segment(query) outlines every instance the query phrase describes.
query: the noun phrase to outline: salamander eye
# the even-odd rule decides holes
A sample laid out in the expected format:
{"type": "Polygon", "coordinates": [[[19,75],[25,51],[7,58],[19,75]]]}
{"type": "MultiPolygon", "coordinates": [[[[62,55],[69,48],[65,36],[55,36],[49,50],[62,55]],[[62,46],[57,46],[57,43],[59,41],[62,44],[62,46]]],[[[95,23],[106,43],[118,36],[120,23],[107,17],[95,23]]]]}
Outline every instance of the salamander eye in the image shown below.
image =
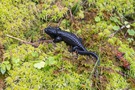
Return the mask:
{"type": "Polygon", "coordinates": [[[49,29],[53,28],[49,26],[48,29],[49,29]]]}
{"type": "Polygon", "coordinates": [[[45,27],[44,32],[48,32],[48,28],[46,28],[45,27]]]}

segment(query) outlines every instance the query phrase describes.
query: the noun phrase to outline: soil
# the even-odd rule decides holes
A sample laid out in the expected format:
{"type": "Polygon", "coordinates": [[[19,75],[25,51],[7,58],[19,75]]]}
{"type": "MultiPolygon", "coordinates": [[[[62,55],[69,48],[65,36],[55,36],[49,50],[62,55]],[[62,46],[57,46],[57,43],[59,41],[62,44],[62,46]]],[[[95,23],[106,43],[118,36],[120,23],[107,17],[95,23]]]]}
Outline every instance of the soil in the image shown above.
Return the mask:
{"type": "Polygon", "coordinates": [[[0,90],[5,90],[3,89],[5,85],[4,83],[4,79],[0,77],[0,90]]]}
{"type": "MultiPolygon", "coordinates": [[[[0,42],[0,64],[3,60],[4,61],[3,55],[4,53],[4,48],[2,44],[0,42]]],[[[4,83],[4,78],[1,74],[0,77],[0,90],[5,90],[3,89],[5,84],[4,83]]]]}
{"type": "Polygon", "coordinates": [[[0,42],[0,61],[1,63],[4,59],[3,60],[4,48],[3,46],[0,42]]]}

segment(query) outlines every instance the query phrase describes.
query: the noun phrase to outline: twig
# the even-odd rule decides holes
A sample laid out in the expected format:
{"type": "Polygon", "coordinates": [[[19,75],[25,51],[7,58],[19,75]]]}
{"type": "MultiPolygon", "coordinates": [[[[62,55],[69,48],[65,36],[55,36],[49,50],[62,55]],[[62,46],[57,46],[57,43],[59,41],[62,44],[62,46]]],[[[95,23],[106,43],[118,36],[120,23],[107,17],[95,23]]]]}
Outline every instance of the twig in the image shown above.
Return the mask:
{"type": "Polygon", "coordinates": [[[71,9],[69,9],[70,17],[71,17],[71,21],[74,22],[74,19],[71,9]]]}
{"type": "Polygon", "coordinates": [[[100,61],[99,59],[98,59],[95,64],[93,69],[89,77],[90,81],[92,77],[92,75],[94,74],[94,70],[95,71],[97,66],[99,65],[100,61]]]}
{"type": "Polygon", "coordinates": [[[123,73],[124,72],[117,71],[116,70],[117,73],[124,77],[129,76],[123,73]]]}
{"type": "Polygon", "coordinates": [[[62,18],[61,18],[58,23],[57,26],[58,27],[59,27],[62,21],[62,18]]]}
{"type": "Polygon", "coordinates": [[[135,23],[135,19],[134,21],[128,23],[122,26],[120,29],[109,35],[109,37],[112,37],[117,33],[128,26],[129,25],[133,23],[135,23]]]}
{"type": "Polygon", "coordinates": [[[53,41],[51,40],[40,40],[36,42],[33,43],[25,41],[16,37],[6,34],[6,36],[17,40],[23,43],[33,45],[31,46],[38,47],[40,43],[46,42],[50,42],[49,43],[53,41]]]}
{"type": "Polygon", "coordinates": [[[28,42],[18,38],[10,35],[6,34],[6,36],[17,40],[23,42],[21,43],[29,44],[35,47],[37,47],[39,46],[34,43],[28,42]]]}
{"type": "Polygon", "coordinates": [[[120,14],[118,13],[117,9],[115,10],[114,11],[118,17],[119,17],[122,24],[124,23],[124,21],[120,14]]]}

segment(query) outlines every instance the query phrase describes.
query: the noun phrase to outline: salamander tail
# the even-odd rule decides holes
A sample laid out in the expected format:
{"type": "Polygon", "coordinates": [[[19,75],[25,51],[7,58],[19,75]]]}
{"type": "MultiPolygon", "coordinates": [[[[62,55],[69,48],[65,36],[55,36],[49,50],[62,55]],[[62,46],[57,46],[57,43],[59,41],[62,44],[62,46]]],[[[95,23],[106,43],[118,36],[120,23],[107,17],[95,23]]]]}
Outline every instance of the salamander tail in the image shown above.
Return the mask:
{"type": "Polygon", "coordinates": [[[92,52],[85,51],[77,50],[78,54],[85,55],[92,55],[95,59],[96,57],[97,62],[98,60],[98,65],[100,65],[100,61],[98,55],[96,53],[92,52]]]}

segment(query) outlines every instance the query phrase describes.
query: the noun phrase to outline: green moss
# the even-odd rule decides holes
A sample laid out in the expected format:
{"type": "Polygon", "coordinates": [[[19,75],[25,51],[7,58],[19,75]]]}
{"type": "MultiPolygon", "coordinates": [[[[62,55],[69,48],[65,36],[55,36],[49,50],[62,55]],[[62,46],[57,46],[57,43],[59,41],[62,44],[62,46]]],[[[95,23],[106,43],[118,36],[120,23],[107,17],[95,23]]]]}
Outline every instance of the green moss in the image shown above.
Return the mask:
{"type": "Polygon", "coordinates": [[[120,1],[122,0],[113,0],[115,1],[109,0],[99,0],[97,1],[93,0],[95,1],[89,0],[89,4],[92,4],[94,6],[95,5],[99,11],[99,15],[101,15],[102,17],[103,13],[102,12],[104,11],[111,12],[115,9],[117,12],[125,14],[133,13],[134,11],[133,4],[134,6],[134,0],[128,0],[130,1],[124,0],[120,1]]]}
{"type": "MultiPolygon", "coordinates": [[[[90,86],[91,82],[89,81],[87,81],[89,74],[79,74],[75,72],[77,71],[72,71],[74,67],[70,62],[62,60],[62,55],[60,54],[54,56],[52,55],[56,52],[55,51],[51,53],[49,51],[46,54],[39,50],[39,48],[33,48],[32,46],[28,45],[22,45],[6,53],[5,56],[9,56],[8,57],[11,61],[13,65],[13,70],[11,70],[9,71],[9,75],[6,79],[6,90],[16,89],[20,89],[21,88],[23,90],[23,89],[27,90],[32,89],[38,90],[41,89],[60,89],[65,90],[73,89],[75,90],[83,88],[86,89],[90,89],[90,86]],[[45,62],[45,66],[39,69],[36,69],[34,65],[38,62],[41,62],[39,61],[43,61],[45,62]],[[54,59],[56,63],[53,63],[54,59]]],[[[56,47],[56,51],[58,50],[56,47]]]]}
{"type": "MultiPolygon", "coordinates": [[[[14,89],[17,90],[19,89],[24,90],[31,90],[29,89],[40,90],[46,89],[51,90],[51,89],[62,90],[94,90],[98,89],[109,90],[125,89],[130,88],[131,83],[126,81],[128,77],[129,78],[135,78],[135,62],[134,64],[135,56],[135,52],[132,46],[133,45],[129,46],[127,41],[120,36],[123,31],[119,34],[111,38],[108,38],[109,35],[119,28],[122,24],[121,19],[125,21],[125,15],[129,14],[134,12],[134,0],[113,0],[98,0],[100,1],[92,0],[85,1],[81,0],[46,0],[48,1],[40,0],[2,0],[0,3],[0,30],[3,32],[0,32],[0,40],[4,45],[6,49],[4,55],[5,60],[0,65],[1,72],[5,69],[4,73],[8,73],[6,80],[6,84],[5,88],[8,90],[14,89]],[[18,43],[18,41],[4,36],[6,34],[10,34],[24,40],[32,42],[36,40],[41,36],[39,32],[49,25],[52,26],[53,23],[56,27],[59,23],[62,30],[70,31],[76,34],[83,39],[83,43],[89,50],[94,51],[100,56],[101,63],[98,68],[100,69],[98,78],[92,77],[92,80],[89,80],[89,77],[93,68],[93,63],[91,58],[88,59],[86,56],[79,55],[77,60],[71,53],[68,52],[68,46],[64,43],[60,43],[55,45],[51,43],[46,43],[42,44],[37,48],[32,47],[32,46],[18,43]],[[130,70],[127,71],[120,68],[118,64],[119,64],[115,57],[115,50],[125,53],[124,57],[130,64],[130,70]],[[127,78],[123,76],[117,72],[127,73],[127,78]],[[72,11],[70,14],[70,10],[72,11]]],[[[135,29],[134,24],[131,28],[135,29]]],[[[47,36],[46,39],[50,39],[47,36]]]]}
{"type": "Polygon", "coordinates": [[[47,89],[64,90],[74,89],[75,90],[83,88],[82,86],[84,85],[86,89],[87,88],[90,89],[90,87],[86,85],[89,85],[90,83],[91,82],[86,82],[86,78],[81,76],[81,75],[76,74],[78,73],[72,72],[66,73],[62,71],[59,75],[54,75],[54,72],[53,74],[51,67],[50,70],[40,70],[33,68],[33,64],[26,62],[19,68],[21,69],[17,68],[14,68],[14,70],[11,70],[9,73],[10,76],[7,78],[6,79],[6,87],[7,85],[6,90],[16,89],[15,90],[22,88],[21,90],[25,89],[26,90],[32,89],[37,90],[47,89]]]}
{"type": "Polygon", "coordinates": [[[20,68],[20,69],[16,67],[16,69],[15,67],[13,71],[12,69],[9,73],[10,77],[6,78],[6,83],[7,81],[6,86],[7,84],[6,90],[12,90],[10,89],[18,90],[16,89],[26,90],[33,89],[38,90],[44,87],[43,86],[41,83],[45,80],[43,80],[44,74],[44,72],[40,70],[34,69],[32,64],[27,62],[25,62],[20,68]]]}
{"type": "Polygon", "coordinates": [[[109,77],[109,82],[106,87],[106,90],[116,90],[129,88],[129,85],[124,78],[120,75],[116,73],[110,73],[109,75],[110,79],[109,77]]]}
{"type": "MultiPolygon", "coordinates": [[[[34,28],[35,28],[39,25],[38,23],[39,21],[37,17],[37,9],[35,3],[32,2],[28,0],[20,1],[22,0],[15,0],[17,1],[11,0],[2,0],[0,3],[0,30],[1,30],[3,35],[0,36],[5,36],[5,34],[9,34],[22,39],[26,38],[25,33],[26,32],[34,32],[38,33],[40,31],[34,30],[34,28]]],[[[13,40],[8,38],[9,37],[3,37],[4,40],[2,40],[4,44],[8,45],[9,44],[12,42],[14,42],[13,40]]],[[[35,33],[31,33],[31,37],[33,34],[35,33]]],[[[30,39],[30,35],[29,38],[30,40],[32,37],[30,39]]]]}

